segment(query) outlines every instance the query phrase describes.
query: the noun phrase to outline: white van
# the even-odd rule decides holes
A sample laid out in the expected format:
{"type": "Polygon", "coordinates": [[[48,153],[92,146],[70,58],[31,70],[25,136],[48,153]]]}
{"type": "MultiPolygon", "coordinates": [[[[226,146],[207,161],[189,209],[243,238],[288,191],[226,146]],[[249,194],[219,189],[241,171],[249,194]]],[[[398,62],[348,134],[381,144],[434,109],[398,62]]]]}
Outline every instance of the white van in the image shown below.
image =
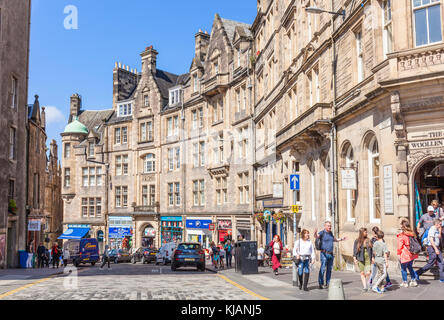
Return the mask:
{"type": "Polygon", "coordinates": [[[156,265],[161,263],[164,265],[168,264],[166,263],[171,263],[171,258],[176,248],[176,244],[175,242],[171,242],[165,244],[160,247],[159,251],[156,256],[156,265]]]}

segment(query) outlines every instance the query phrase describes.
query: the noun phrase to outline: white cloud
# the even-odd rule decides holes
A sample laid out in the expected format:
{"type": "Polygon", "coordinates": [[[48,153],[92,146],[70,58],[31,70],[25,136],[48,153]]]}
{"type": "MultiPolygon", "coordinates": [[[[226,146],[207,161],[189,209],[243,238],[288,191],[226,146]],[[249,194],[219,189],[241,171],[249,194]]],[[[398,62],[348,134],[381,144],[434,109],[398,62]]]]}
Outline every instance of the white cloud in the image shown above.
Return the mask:
{"type": "Polygon", "coordinates": [[[46,120],[46,124],[65,124],[66,122],[65,116],[63,114],[57,107],[53,106],[45,106],[46,120]]]}

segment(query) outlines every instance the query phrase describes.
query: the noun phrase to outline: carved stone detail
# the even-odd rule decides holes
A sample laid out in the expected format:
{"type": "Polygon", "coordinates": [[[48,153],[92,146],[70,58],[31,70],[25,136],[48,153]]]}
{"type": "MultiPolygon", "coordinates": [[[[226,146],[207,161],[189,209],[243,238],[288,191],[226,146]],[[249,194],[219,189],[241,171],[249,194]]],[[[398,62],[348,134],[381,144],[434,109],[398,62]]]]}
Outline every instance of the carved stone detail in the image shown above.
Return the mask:
{"type": "Polygon", "coordinates": [[[401,140],[406,138],[406,134],[405,125],[403,117],[401,110],[400,98],[399,93],[398,91],[394,91],[391,95],[391,108],[394,126],[395,131],[397,138],[401,140]]]}
{"type": "Polygon", "coordinates": [[[408,164],[409,172],[411,172],[418,163],[427,158],[443,158],[444,156],[444,148],[430,148],[428,149],[423,149],[415,151],[410,153],[408,157],[408,164]]]}

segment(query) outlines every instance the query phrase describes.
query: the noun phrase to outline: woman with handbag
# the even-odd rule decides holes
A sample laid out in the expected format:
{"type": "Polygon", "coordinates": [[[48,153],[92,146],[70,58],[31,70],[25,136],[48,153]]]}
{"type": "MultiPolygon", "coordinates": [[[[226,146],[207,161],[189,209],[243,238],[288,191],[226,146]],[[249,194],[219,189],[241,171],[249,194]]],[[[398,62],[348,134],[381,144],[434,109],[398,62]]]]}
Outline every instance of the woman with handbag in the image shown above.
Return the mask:
{"type": "Polygon", "coordinates": [[[272,266],[274,272],[277,277],[278,274],[278,269],[279,269],[281,265],[280,266],[281,253],[283,249],[283,246],[281,241],[279,235],[275,235],[272,242],[268,245],[272,248],[272,261],[273,265],[272,266]]]}
{"type": "Polygon", "coordinates": [[[313,264],[315,260],[315,251],[312,243],[310,240],[309,231],[305,229],[302,230],[300,239],[296,241],[294,246],[293,253],[293,257],[295,264],[298,268],[298,272],[299,288],[301,290],[308,291],[308,287],[307,287],[310,274],[310,268],[313,264]]]}

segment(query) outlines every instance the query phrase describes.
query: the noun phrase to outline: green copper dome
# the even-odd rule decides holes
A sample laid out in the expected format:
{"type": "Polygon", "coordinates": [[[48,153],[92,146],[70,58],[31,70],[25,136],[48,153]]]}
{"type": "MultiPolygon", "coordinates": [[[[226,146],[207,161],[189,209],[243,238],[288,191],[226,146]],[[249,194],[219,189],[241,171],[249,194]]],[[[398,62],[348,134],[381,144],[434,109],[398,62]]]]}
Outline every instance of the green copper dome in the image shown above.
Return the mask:
{"type": "Polygon", "coordinates": [[[73,133],[88,134],[88,130],[87,127],[78,120],[78,117],[74,117],[73,121],[66,126],[64,132],[65,133],[73,133]]]}

